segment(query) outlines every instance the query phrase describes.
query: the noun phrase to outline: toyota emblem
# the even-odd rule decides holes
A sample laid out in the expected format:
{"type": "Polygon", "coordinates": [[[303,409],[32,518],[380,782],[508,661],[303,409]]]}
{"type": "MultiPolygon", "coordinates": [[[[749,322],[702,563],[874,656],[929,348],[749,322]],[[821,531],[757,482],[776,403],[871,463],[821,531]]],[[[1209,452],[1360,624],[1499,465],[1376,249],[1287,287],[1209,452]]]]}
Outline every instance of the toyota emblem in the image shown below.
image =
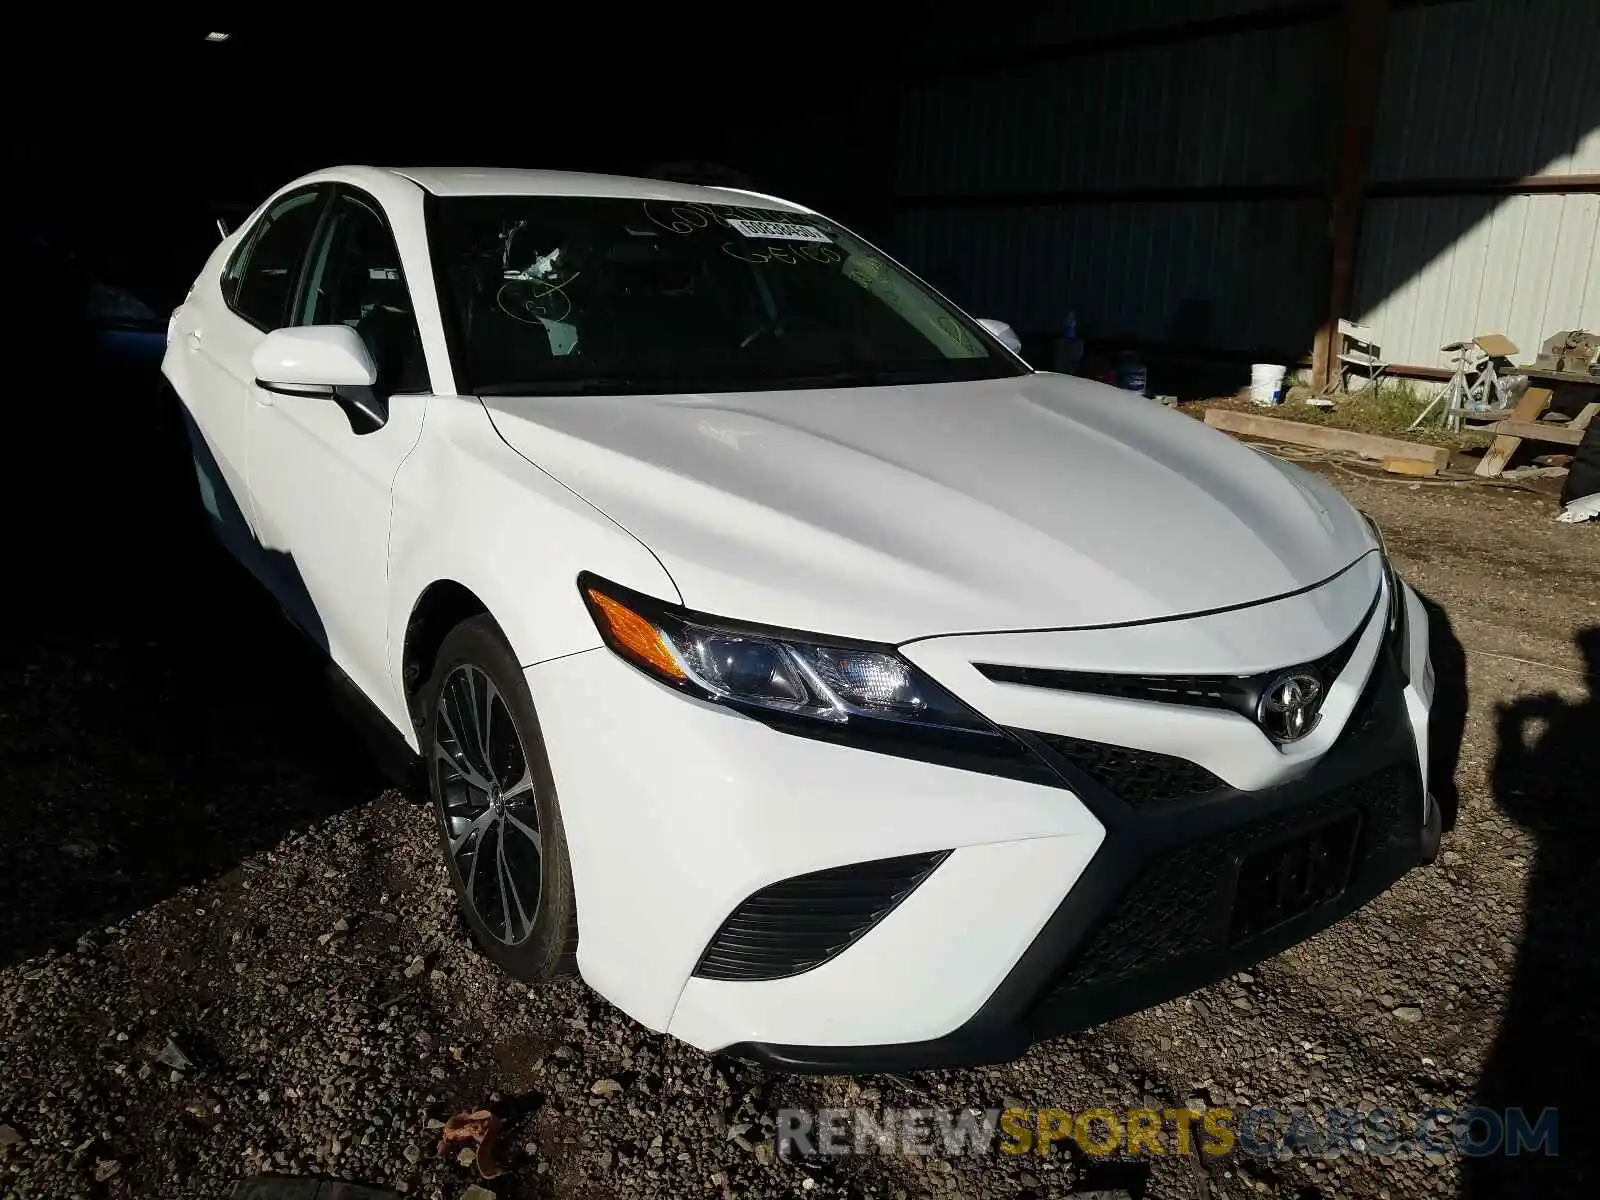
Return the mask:
{"type": "Polygon", "coordinates": [[[1323,694],[1322,684],[1318,677],[1307,670],[1302,669],[1284,673],[1274,678],[1264,691],[1259,702],[1257,722],[1273,741],[1283,743],[1296,741],[1307,735],[1317,725],[1323,694]]]}

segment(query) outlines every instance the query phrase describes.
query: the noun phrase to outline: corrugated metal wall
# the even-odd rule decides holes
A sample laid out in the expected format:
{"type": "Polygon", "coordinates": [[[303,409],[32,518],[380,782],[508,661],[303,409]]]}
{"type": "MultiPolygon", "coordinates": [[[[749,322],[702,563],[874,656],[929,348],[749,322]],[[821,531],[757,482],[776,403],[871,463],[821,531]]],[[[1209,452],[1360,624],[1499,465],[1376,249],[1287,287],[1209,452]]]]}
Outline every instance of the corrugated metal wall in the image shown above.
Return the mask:
{"type": "MultiPolygon", "coordinates": [[[[1249,347],[1297,347],[1315,316],[1316,290],[1303,282],[1315,275],[1322,253],[1316,203],[1293,198],[1238,202],[1200,197],[1165,201],[1093,197],[1098,192],[1298,184],[1316,180],[1324,158],[1328,79],[1324,26],[1312,23],[1138,48],[912,85],[902,97],[897,188],[913,202],[894,224],[895,251],[951,289],[969,306],[1034,331],[1057,328],[1070,308],[1089,335],[1249,347]],[[1083,194],[1039,203],[990,205],[972,198],[1065,191],[1083,194]]],[[[1072,36],[1085,37],[1270,6],[1219,0],[1191,0],[1186,4],[1141,2],[1074,6],[1072,36]]]]}
{"type": "Polygon", "coordinates": [[[938,64],[959,58],[1013,50],[1019,46],[1058,45],[1090,38],[1132,35],[1196,22],[1278,9],[1297,0],[1061,0],[1054,3],[1036,3],[1011,9],[996,19],[982,19],[971,9],[956,11],[940,25],[937,9],[927,14],[918,40],[908,50],[915,61],[938,64]]]}
{"type": "Polygon", "coordinates": [[[899,252],[976,314],[1005,318],[1020,330],[1054,330],[1071,309],[1087,334],[1194,345],[1294,347],[1316,320],[1315,296],[1303,280],[1317,269],[1324,243],[1318,227],[1319,203],[1299,201],[1183,202],[922,210],[902,214],[895,226],[899,252]]]}
{"type": "Polygon", "coordinates": [[[1600,4],[1593,0],[1462,0],[1395,10],[1389,20],[1386,63],[1369,174],[1374,181],[1519,177],[1543,173],[1570,174],[1600,170],[1600,4]]]}
{"type": "MultiPolygon", "coordinates": [[[[1370,175],[1379,187],[1413,182],[1600,173],[1600,5],[1593,0],[1474,0],[1398,11],[1390,18],[1389,49],[1370,175]]],[[[1552,332],[1578,327],[1600,330],[1600,197],[1592,193],[1370,199],[1365,207],[1358,260],[1356,316],[1374,328],[1390,361],[1426,365],[1445,364],[1440,345],[1490,331],[1506,333],[1529,358],[1552,332]]]]}
{"type": "Polygon", "coordinates": [[[1152,46],[965,77],[935,79],[909,88],[902,101],[897,187],[911,196],[1054,190],[1257,184],[1313,181],[1321,177],[1327,157],[1328,78],[1325,25],[1313,24],[1216,37],[1186,44],[1152,46]]]}
{"type": "Polygon", "coordinates": [[[1529,361],[1549,334],[1571,328],[1600,329],[1600,195],[1578,194],[1369,200],[1358,254],[1357,318],[1373,327],[1387,361],[1418,365],[1445,365],[1450,358],[1439,347],[1486,332],[1503,332],[1521,349],[1521,361],[1529,361]],[[1442,246],[1420,269],[1393,270],[1392,263],[1414,261],[1401,247],[1442,246]]]}
{"type": "MultiPolygon", "coordinates": [[[[969,306],[1031,331],[1053,330],[1070,307],[1087,334],[1302,356],[1325,316],[1330,249],[1327,186],[1338,116],[1336,5],[1240,0],[1124,0],[1055,6],[995,22],[963,21],[946,42],[927,45],[901,98],[892,248],[969,306]],[[1038,46],[1079,45],[1057,61],[1039,61],[1038,46]],[[971,62],[1010,49],[1029,65],[971,62]],[[1172,27],[1185,27],[1184,40],[1161,39],[1172,27]]],[[[1441,342],[1500,328],[1531,353],[1553,329],[1600,325],[1595,195],[1490,195],[1490,181],[1533,175],[1600,174],[1600,4],[1593,0],[1469,0],[1408,4],[1395,0],[1368,174],[1374,188],[1363,211],[1353,315],[1376,325],[1390,360],[1434,365],[1441,342]],[[1440,196],[1451,180],[1480,195],[1440,196]]]]}

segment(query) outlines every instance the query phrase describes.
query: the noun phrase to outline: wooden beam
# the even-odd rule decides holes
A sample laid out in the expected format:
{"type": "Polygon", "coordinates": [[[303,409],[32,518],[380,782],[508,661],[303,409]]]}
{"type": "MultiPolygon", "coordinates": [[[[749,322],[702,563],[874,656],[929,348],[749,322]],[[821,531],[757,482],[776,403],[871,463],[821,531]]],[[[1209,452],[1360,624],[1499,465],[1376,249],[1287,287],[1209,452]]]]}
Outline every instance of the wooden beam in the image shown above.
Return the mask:
{"type": "Polygon", "coordinates": [[[1366,173],[1376,121],[1377,100],[1381,90],[1390,0],[1343,0],[1340,17],[1340,67],[1333,93],[1343,99],[1338,119],[1331,199],[1331,253],[1327,277],[1326,309],[1313,343],[1311,388],[1319,393],[1329,387],[1337,370],[1338,340],[1337,321],[1352,316],[1356,252],[1366,173]]]}
{"type": "Polygon", "coordinates": [[[1574,429],[1569,425],[1534,422],[1520,422],[1513,420],[1506,420],[1491,426],[1485,427],[1483,431],[1497,433],[1497,442],[1504,438],[1511,441],[1519,441],[1523,439],[1577,446],[1582,443],[1583,431],[1574,429]]]}
{"type": "Polygon", "coordinates": [[[1231,433],[1311,447],[1352,452],[1362,457],[1380,461],[1392,459],[1432,463],[1437,470],[1447,466],[1450,453],[1448,449],[1323,425],[1291,421],[1228,409],[1212,408],[1206,411],[1205,424],[1231,433]]]}
{"type": "Polygon", "coordinates": [[[1438,474],[1439,466],[1435,462],[1406,458],[1384,458],[1382,462],[1383,469],[1390,473],[1421,476],[1432,476],[1438,474]]]}
{"type": "Polygon", "coordinates": [[[1588,427],[1600,412],[1600,402],[1589,402],[1570,423],[1568,428],[1577,432],[1581,435],[1588,427]]]}
{"type": "Polygon", "coordinates": [[[1509,419],[1491,427],[1499,433],[1475,470],[1475,475],[1482,477],[1497,477],[1520,446],[1522,436],[1533,436],[1511,430],[1527,428],[1537,431],[1540,427],[1533,424],[1548,406],[1553,395],[1550,388],[1530,387],[1517,402],[1509,419]]]}

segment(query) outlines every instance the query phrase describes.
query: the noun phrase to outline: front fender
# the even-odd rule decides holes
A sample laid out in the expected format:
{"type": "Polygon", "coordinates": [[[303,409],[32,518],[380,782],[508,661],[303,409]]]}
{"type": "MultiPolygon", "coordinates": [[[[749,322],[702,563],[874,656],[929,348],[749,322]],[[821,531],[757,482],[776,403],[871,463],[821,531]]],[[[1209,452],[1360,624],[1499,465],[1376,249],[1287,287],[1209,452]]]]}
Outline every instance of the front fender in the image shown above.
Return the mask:
{"type": "MultiPolygon", "coordinates": [[[[422,439],[397,473],[394,484],[389,556],[388,670],[399,712],[406,712],[403,670],[405,631],[417,603],[431,585],[444,579],[458,583],[479,597],[502,630],[523,667],[600,646],[602,642],[575,586],[578,574],[585,569],[664,600],[682,602],[675,584],[655,556],[635,537],[502,441],[476,398],[437,397],[429,403],[422,439]]],[[[403,733],[415,749],[416,734],[407,721],[403,733]]]]}

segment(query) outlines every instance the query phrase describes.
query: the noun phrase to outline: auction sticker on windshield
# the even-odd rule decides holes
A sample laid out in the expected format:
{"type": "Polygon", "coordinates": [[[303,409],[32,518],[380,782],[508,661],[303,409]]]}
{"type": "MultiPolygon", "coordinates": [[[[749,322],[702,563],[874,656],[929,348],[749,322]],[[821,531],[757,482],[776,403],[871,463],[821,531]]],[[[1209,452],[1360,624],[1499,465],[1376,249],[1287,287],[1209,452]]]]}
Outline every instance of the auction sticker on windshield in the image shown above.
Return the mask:
{"type": "Polygon", "coordinates": [[[823,243],[830,243],[831,239],[819,230],[811,226],[795,223],[729,218],[726,223],[746,237],[780,240],[793,240],[823,243]]]}

